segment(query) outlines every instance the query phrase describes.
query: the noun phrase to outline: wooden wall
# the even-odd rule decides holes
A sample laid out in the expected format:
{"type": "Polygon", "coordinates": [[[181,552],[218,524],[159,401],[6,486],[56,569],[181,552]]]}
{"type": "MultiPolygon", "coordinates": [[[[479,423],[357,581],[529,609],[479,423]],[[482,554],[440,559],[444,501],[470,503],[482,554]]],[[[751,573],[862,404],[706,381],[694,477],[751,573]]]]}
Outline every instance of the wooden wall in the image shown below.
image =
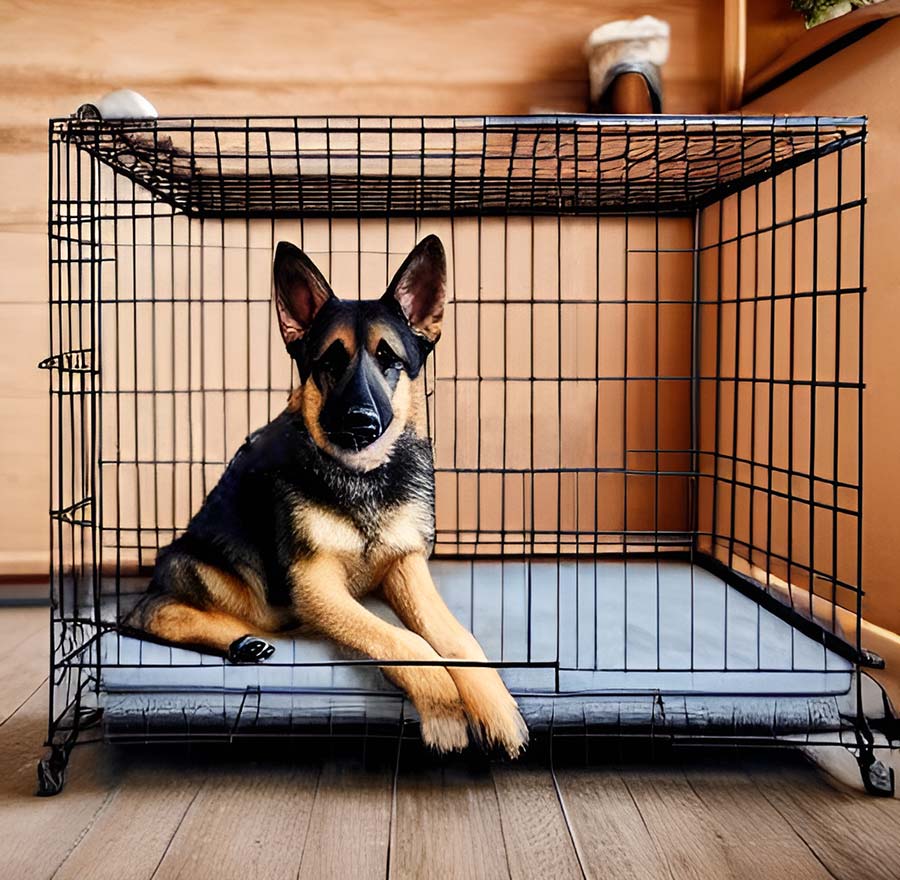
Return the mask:
{"type": "Polygon", "coordinates": [[[897,288],[900,277],[900,250],[897,246],[897,231],[900,226],[900,176],[897,172],[900,137],[900,21],[895,20],[794,80],[749,105],[745,112],[764,112],[826,114],[868,114],[870,127],[866,161],[867,195],[865,258],[865,309],[864,374],[866,389],[864,397],[863,544],[863,584],[866,592],[865,613],[869,620],[896,632],[900,631],[900,590],[897,585],[900,568],[900,518],[897,501],[900,473],[898,433],[900,422],[900,364],[897,353],[900,336],[900,301],[897,288]]]}
{"type": "MultiPolygon", "coordinates": [[[[715,111],[719,91],[721,4],[713,0],[558,2],[551,0],[500,0],[495,3],[349,0],[252,3],[247,0],[115,3],[110,0],[0,0],[0,259],[4,268],[0,285],[0,487],[0,575],[43,574],[47,564],[48,437],[46,375],[34,369],[48,349],[46,257],[46,121],[114,88],[130,86],[146,94],[163,113],[504,113],[585,109],[586,84],[581,45],[590,28],[603,21],[650,12],[669,19],[673,29],[672,59],[666,69],[667,108],[675,113],[715,111]]],[[[900,312],[892,289],[900,269],[893,239],[900,220],[900,184],[895,173],[900,113],[900,22],[891,24],[748,108],[768,112],[870,113],[872,124],[869,170],[867,368],[864,574],[869,616],[878,623],[900,630],[900,604],[894,584],[900,560],[894,492],[900,481],[895,434],[882,420],[897,409],[896,339],[900,330],[900,312]]]]}
{"type": "Polygon", "coordinates": [[[124,4],[108,0],[3,0],[0,4],[0,236],[0,262],[4,266],[0,291],[0,487],[0,575],[43,574],[47,564],[48,437],[46,375],[34,369],[48,349],[46,257],[46,119],[66,114],[111,89],[127,86],[143,92],[163,114],[247,113],[252,114],[384,114],[521,113],[541,109],[576,111],[585,109],[587,82],[581,47],[589,30],[604,21],[652,12],[669,20],[673,30],[672,58],[666,70],[668,108],[675,113],[713,111],[718,92],[720,4],[712,0],[672,0],[665,2],[518,0],[435,2],[428,0],[309,0],[254,2],[247,0],[133,0],[124,4]]]}

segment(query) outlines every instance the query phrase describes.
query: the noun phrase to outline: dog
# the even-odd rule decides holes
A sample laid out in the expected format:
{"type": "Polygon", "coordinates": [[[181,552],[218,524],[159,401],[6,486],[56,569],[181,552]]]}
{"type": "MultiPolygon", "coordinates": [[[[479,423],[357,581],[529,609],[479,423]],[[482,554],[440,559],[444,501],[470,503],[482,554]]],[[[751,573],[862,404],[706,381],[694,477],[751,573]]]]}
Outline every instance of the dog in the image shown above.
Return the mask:
{"type": "Polygon", "coordinates": [[[430,234],[409,253],[380,300],[339,300],[312,261],[292,243],[280,242],[274,257],[274,305],[285,347],[297,366],[300,383],[281,415],[248,437],[182,535],[159,553],[149,588],[124,622],[124,629],[169,643],[222,654],[233,663],[262,663],[275,652],[265,635],[308,628],[370,659],[402,663],[382,666],[383,673],[407,694],[419,714],[424,742],[440,752],[462,750],[471,737],[486,747],[499,747],[514,757],[525,747],[529,733],[516,704],[496,670],[487,666],[434,665],[441,660],[486,661],[477,640],[452,615],[434,585],[426,562],[434,542],[434,463],[425,417],[424,363],[440,337],[446,287],[446,260],[440,239],[430,234]],[[388,623],[365,608],[358,599],[378,588],[406,628],[388,623]]]}

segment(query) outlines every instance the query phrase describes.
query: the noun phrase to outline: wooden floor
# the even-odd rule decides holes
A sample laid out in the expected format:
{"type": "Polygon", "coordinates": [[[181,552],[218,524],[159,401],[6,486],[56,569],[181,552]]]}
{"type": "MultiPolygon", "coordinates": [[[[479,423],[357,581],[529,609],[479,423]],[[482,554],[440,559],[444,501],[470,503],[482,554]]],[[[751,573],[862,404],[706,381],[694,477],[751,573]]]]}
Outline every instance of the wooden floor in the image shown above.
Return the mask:
{"type": "Polygon", "coordinates": [[[0,878],[79,880],[279,878],[582,878],[755,878],[875,880],[900,877],[900,800],[875,799],[839,788],[794,754],[708,753],[685,749],[663,758],[621,756],[614,745],[599,767],[491,764],[481,759],[427,760],[414,745],[363,754],[360,747],[311,755],[295,744],[290,752],[280,749],[114,747],[97,743],[80,746],[73,752],[67,786],[62,795],[44,800],[33,796],[47,710],[46,609],[0,609],[0,878]]]}

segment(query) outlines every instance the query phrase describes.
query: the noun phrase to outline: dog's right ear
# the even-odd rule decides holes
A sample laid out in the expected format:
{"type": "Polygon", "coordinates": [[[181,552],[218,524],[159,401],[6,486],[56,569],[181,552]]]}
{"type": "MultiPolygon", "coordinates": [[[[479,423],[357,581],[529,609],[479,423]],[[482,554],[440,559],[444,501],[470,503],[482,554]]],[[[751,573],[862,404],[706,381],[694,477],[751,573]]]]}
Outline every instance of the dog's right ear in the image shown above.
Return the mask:
{"type": "Polygon", "coordinates": [[[282,241],[277,246],[274,261],[274,298],[280,329],[285,345],[289,346],[304,337],[321,307],[334,296],[330,286],[314,264],[301,250],[291,243],[282,241]]]}
{"type": "Polygon", "coordinates": [[[430,351],[440,337],[444,307],[446,280],[446,258],[442,243],[436,235],[430,234],[415,246],[396,273],[382,299],[397,305],[414,333],[423,339],[430,351]]]}

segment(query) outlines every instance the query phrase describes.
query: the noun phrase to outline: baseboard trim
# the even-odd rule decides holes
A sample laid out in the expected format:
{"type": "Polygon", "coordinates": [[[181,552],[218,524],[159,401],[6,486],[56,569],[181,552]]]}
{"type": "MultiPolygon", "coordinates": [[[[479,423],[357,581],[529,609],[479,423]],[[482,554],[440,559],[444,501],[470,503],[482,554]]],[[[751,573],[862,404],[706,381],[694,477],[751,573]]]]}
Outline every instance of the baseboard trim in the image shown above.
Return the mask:
{"type": "Polygon", "coordinates": [[[8,577],[0,579],[0,607],[49,606],[50,602],[47,579],[15,578],[8,577]]]}

